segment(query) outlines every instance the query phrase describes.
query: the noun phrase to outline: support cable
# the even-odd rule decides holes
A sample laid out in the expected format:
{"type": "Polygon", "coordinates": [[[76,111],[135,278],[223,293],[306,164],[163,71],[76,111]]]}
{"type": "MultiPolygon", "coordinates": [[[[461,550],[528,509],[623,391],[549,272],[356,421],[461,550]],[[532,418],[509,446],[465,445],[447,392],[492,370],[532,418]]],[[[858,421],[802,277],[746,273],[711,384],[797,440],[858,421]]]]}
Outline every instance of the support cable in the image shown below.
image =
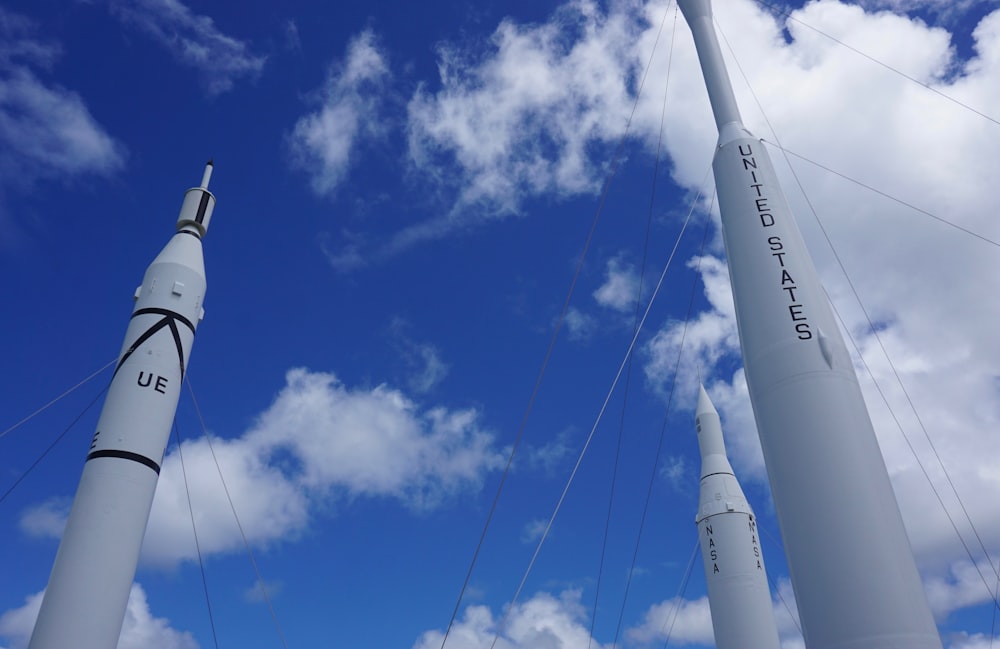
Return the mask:
{"type": "Polygon", "coordinates": [[[444,649],[457,616],[487,534],[494,516],[517,450],[524,434],[531,411],[568,310],[577,283],[581,274],[588,251],[601,216],[613,180],[617,171],[624,147],[645,83],[667,15],[665,10],[653,48],[642,75],[634,103],[623,133],[617,145],[588,234],[586,238],[565,299],[556,323],[514,441],[465,577],[447,626],[442,638],[441,649],[444,649]]]}
{"type": "Polygon", "coordinates": [[[214,450],[214,447],[199,406],[194,394],[193,387],[188,373],[184,378],[205,438],[207,442],[224,491],[232,512],[245,548],[256,576],[258,584],[283,648],[289,649],[271,600],[266,588],[262,575],[237,512],[214,450]]]}
{"type": "Polygon", "coordinates": [[[632,338],[606,396],[599,410],[592,427],[564,488],[536,546],[533,554],[492,641],[490,649],[494,649],[504,629],[515,604],[519,597],[551,529],[593,439],[620,378],[632,353],[639,335],[663,284],[666,275],[677,252],[681,240],[690,222],[701,193],[694,200],[657,283],[638,328],[632,338]]]}
{"type": "MultiPolygon", "coordinates": [[[[656,189],[659,173],[670,76],[676,33],[678,10],[675,4],[674,19],[669,50],[659,133],[651,187],[638,286],[636,292],[633,325],[633,337],[637,332],[640,320],[642,300],[655,202],[656,189]]],[[[609,536],[616,488],[630,387],[633,363],[633,358],[630,354],[626,374],[611,483],[601,549],[588,642],[588,649],[592,647],[609,536]]]]}
{"type": "Polygon", "coordinates": [[[845,48],[886,69],[920,86],[994,124],[1000,126],[1000,120],[970,106],[925,82],[919,80],[886,63],[879,60],[825,32],[806,23],[794,17],[786,8],[772,4],[764,0],[755,0],[761,5],[780,15],[817,33],[845,48]]]}
{"type": "MultiPolygon", "coordinates": [[[[788,613],[793,623],[801,636],[803,634],[798,617],[797,612],[793,612],[787,601],[783,596],[777,583],[773,581],[772,577],[768,574],[768,578],[779,599],[788,613]]],[[[758,525],[758,529],[773,542],[774,542],[781,554],[784,554],[784,549],[780,539],[774,536],[764,527],[758,525]]]]}
{"type": "Polygon", "coordinates": [[[973,231],[919,207],[842,173],[804,156],[783,147],[778,142],[771,142],[764,138],[760,138],[762,142],[774,147],[786,156],[790,155],[806,162],[826,172],[830,173],[850,182],[871,192],[877,194],[919,213],[929,217],[949,227],[953,228],[993,246],[1000,247],[1000,242],[973,231]]]}
{"type": "MultiPolygon", "coordinates": [[[[864,305],[856,288],[816,209],[804,188],[787,155],[784,159],[810,211],[819,227],[865,318],[868,325],[906,398],[908,403],[964,514],[991,568],[1000,580],[1000,573],[994,565],[982,539],[939,454],[905,386],[880,337],[872,319],[864,305]]],[[[828,295],[828,300],[837,318],[848,335],[854,347],[916,461],[970,559],[980,576],[995,606],[1000,607],[1000,603],[986,579],[930,477],[880,386],[839,312],[828,295]]],[[[779,146],[779,150],[784,151],[779,139],[728,40],[720,28],[719,32],[730,51],[737,66],[767,125],[779,146]]]]}
{"type": "Polygon", "coordinates": [[[0,497],[1,504],[17,487],[65,437],[68,433],[79,421],[98,401],[107,391],[110,386],[110,382],[109,385],[102,389],[84,408],[62,432],[50,444],[14,482],[0,497]]]}
{"type": "Polygon", "coordinates": [[[668,646],[673,629],[679,614],[684,595],[693,571],[693,568],[700,550],[700,540],[696,535],[696,540],[690,557],[681,581],[677,594],[674,599],[675,603],[673,610],[664,623],[661,632],[666,631],[663,649],[668,646]]]}
{"type": "MultiPolygon", "coordinates": [[[[704,251],[710,229],[711,217],[711,206],[706,214],[705,225],[687,308],[677,354],[655,454],[653,460],[641,517],[626,582],[612,647],[616,647],[622,630],[629,592],[636,564],[654,487],[667,428],[678,380],[678,374],[690,321],[693,312],[697,286],[704,251]]],[[[697,198],[692,204],[692,211],[698,202],[697,198]]],[[[715,194],[712,201],[714,205],[715,194]]]]}
{"type": "Polygon", "coordinates": [[[21,426],[82,386],[116,363],[117,357],[111,361],[59,395],[6,429],[0,432],[0,439],[8,434],[21,426]]]}
{"type": "Polygon", "coordinates": [[[179,430],[175,419],[174,430],[182,473],[186,497],[190,515],[191,524],[205,598],[206,604],[214,646],[218,649],[219,645],[209,594],[203,556],[201,550],[195,520],[184,458],[179,430]]]}

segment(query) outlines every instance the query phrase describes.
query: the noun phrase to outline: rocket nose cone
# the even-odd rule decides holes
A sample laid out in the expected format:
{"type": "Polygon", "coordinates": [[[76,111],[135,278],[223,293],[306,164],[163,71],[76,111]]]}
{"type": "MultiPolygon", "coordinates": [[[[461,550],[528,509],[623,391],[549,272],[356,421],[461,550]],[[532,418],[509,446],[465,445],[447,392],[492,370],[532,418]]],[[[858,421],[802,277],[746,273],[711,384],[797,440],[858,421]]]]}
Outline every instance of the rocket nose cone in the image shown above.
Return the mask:
{"type": "Polygon", "coordinates": [[[703,385],[700,384],[698,400],[696,411],[696,417],[705,414],[713,414],[717,416],[719,415],[713,404],[703,385]]]}

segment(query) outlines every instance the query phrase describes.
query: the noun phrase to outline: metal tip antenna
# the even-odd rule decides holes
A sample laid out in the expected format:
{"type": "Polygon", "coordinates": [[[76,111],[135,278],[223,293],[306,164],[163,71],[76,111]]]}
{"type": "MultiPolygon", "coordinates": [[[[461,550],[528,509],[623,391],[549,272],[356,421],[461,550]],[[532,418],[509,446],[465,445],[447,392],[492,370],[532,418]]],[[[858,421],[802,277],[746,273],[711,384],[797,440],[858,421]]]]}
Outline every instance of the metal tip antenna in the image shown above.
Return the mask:
{"type": "Polygon", "coordinates": [[[209,183],[214,167],[214,163],[211,158],[207,163],[202,180],[200,186],[202,188],[207,190],[209,183]]]}

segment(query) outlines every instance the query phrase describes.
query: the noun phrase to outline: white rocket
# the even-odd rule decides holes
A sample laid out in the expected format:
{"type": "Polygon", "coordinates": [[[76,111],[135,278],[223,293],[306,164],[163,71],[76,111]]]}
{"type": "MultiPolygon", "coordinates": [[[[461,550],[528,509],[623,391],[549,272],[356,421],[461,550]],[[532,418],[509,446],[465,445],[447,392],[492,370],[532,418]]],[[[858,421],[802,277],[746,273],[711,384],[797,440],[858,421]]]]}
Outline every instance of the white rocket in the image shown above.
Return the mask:
{"type": "Polygon", "coordinates": [[[710,0],[677,0],[693,33],[720,137],[713,163],[746,377],[787,557],[806,644],[809,649],[940,649],[942,645],[932,617],[883,460],[847,349],[800,233],[783,196],[766,149],[744,128],[714,30],[710,0]]]}
{"type": "Polygon", "coordinates": [[[206,283],[201,243],[215,205],[215,198],[207,189],[212,169],[209,161],[200,186],[186,192],[177,224],[177,231],[147,269],[141,286],[135,292],[135,304],[119,360],[102,410],[28,649],[114,649],[118,642],[164,452],[169,437],[196,328],[202,317],[206,283]]]}
{"type": "Polygon", "coordinates": [[[699,506],[696,520],[703,559],[716,649],[779,649],[780,643],[774,617],[755,516],[734,474],[727,457],[719,416],[704,388],[700,386],[696,416],[696,426],[702,461],[699,506]]]}

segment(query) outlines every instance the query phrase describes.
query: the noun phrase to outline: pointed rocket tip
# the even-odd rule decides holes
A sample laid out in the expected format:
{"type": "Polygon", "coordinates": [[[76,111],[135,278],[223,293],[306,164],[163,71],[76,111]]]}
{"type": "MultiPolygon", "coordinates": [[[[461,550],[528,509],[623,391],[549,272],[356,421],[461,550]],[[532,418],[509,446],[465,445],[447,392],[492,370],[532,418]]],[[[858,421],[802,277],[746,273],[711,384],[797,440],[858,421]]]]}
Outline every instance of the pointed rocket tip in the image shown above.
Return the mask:
{"type": "Polygon", "coordinates": [[[207,162],[201,183],[200,187],[207,190],[212,173],[214,169],[214,163],[212,159],[207,162]]]}
{"type": "Polygon", "coordinates": [[[718,415],[717,411],[714,406],[703,384],[700,383],[698,401],[696,412],[696,416],[707,413],[718,415]]]}

